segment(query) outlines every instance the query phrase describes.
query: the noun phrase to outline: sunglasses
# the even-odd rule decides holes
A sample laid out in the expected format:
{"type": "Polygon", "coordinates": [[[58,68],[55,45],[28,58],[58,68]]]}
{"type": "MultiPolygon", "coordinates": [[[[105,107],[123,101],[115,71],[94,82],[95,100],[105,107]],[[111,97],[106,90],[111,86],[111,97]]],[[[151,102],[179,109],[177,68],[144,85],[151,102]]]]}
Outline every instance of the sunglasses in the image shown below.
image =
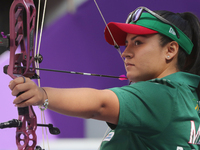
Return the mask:
{"type": "Polygon", "coordinates": [[[129,22],[134,22],[134,23],[138,21],[139,20],[141,15],[143,11],[145,11],[152,15],[164,23],[170,25],[174,30],[178,39],[180,38],[180,36],[176,28],[176,26],[164,18],[154,12],[149,9],[145,7],[138,7],[137,9],[130,13],[126,21],[127,24],[131,23],[129,22]]]}

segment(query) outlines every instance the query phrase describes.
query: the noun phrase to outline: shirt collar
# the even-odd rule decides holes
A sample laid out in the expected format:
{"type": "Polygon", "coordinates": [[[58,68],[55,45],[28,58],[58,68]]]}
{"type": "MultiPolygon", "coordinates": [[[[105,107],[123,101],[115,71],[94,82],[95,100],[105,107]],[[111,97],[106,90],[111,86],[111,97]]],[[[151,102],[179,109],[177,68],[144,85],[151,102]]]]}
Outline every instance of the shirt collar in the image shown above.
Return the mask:
{"type": "Polygon", "coordinates": [[[179,71],[181,72],[177,72],[173,74],[163,77],[163,79],[166,79],[180,83],[183,83],[189,85],[189,86],[197,88],[199,84],[200,80],[200,76],[189,73],[183,72],[179,71]]]}

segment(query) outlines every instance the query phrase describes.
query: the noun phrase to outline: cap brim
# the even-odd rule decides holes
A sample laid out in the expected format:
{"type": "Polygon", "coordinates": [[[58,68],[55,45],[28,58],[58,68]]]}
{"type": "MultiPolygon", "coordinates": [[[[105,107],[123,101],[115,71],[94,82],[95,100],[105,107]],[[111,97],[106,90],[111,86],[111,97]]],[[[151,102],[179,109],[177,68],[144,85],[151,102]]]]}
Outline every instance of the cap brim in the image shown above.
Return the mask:
{"type": "Polygon", "coordinates": [[[121,46],[125,45],[125,41],[126,39],[127,33],[139,35],[143,35],[159,33],[157,31],[149,29],[145,27],[133,24],[119,23],[114,22],[110,22],[108,25],[108,28],[106,27],[104,32],[106,41],[110,44],[113,45],[115,45],[113,39],[114,37],[115,42],[116,40],[117,45],[121,46]],[[110,32],[109,31],[110,28],[110,32]],[[111,32],[111,34],[109,33],[111,32]],[[111,37],[113,36],[113,38],[111,37]]]}

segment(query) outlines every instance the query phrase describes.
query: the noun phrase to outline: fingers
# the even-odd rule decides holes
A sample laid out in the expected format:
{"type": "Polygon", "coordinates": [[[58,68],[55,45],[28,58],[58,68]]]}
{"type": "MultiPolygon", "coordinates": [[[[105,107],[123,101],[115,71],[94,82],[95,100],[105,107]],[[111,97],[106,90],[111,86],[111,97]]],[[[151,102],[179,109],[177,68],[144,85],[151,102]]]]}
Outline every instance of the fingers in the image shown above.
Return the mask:
{"type": "MultiPolygon", "coordinates": [[[[21,83],[26,83],[32,80],[28,79],[30,78],[23,77],[19,77],[17,78],[13,79],[15,80],[10,81],[9,86],[9,87],[12,91],[17,85],[23,84],[21,83]]],[[[15,94],[14,96],[16,96],[15,94]]]]}
{"type": "Polygon", "coordinates": [[[20,78],[17,78],[11,81],[9,85],[9,87],[12,91],[12,94],[13,96],[17,96],[20,92],[23,92],[29,90],[30,86],[32,85],[29,85],[34,83],[30,82],[31,80],[28,78],[22,77],[18,77],[20,78]],[[24,82],[25,80],[25,84],[24,82]]]}
{"type": "Polygon", "coordinates": [[[37,97],[33,96],[31,95],[33,94],[29,94],[32,92],[27,91],[29,92],[26,92],[17,97],[13,102],[14,103],[16,107],[26,107],[32,105],[36,106],[37,105],[38,105],[37,99],[38,101],[37,97]]]}
{"type": "Polygon", "coordinates": [[[31,80],[28,78],[22,77],[18,77],[10,82],[9,87],[12,91],[12,95],[14,96],[18,96],[14,99],[13,103],[18,107],[25,107],[31,105],[39,105],[41,100],[42,100],[43,95],[43,91],[31,80]]]}

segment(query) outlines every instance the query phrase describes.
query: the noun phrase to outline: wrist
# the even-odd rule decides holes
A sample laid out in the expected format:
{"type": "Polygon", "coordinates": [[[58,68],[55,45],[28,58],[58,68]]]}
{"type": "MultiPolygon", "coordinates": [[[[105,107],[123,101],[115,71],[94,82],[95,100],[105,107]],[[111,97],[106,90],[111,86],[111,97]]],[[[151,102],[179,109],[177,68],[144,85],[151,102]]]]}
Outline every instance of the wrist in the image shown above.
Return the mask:
{"type": "Polygon", "coordinates": [[[43,99],[44,100],[42,105],[39,105],[39,107],[41,110],[42,111],[46,110],[48,108],[49,100],[48,102],[48,97],[47,93],[44,88],[40,88],[43,90],[44,93],[43,96],[44,94],[43,99]]]}

